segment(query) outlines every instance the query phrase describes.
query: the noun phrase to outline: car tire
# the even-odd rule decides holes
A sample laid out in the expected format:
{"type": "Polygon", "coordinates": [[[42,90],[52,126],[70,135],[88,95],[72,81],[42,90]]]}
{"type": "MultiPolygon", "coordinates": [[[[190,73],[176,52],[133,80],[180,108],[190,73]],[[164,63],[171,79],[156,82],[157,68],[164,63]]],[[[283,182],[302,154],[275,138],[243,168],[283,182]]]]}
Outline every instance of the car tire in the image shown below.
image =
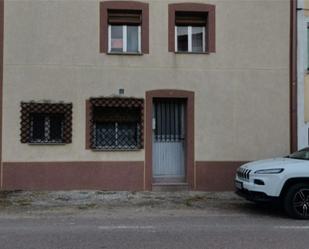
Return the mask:
{"type": "Polygon", "coordinates": [[[290,217],[298,219],[309,219],[309,184],[305,183],[301,183],[293,185],[287,190],[283,200],[284,208],[286,212],[290,217]]]}

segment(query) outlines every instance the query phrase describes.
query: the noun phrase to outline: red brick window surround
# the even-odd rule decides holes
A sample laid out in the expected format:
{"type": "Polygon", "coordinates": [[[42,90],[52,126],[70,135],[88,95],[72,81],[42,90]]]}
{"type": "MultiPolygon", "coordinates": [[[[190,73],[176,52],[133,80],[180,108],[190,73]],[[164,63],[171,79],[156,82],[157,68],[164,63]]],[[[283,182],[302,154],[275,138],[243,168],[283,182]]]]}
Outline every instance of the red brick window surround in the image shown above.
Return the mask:
{"type": "Polygon", "coordinates": [[[133,1],[102,1],[100,4],[100,52],[110,54],[149,54],[149,7],[148,3],[133,1]]]}
{"type": "Polygon", "coordinates": [[[72,142],[72,103],[44,103],[26,102],[22,102],[21,105],[21,140],[20,138],[21,143],[36,144],[67,144],[72,142]]]}
{"type": "Polygon", "coordinates": [[[216,51],[215,42],[215,5],[196,3],[178,3],[174,4],[169,4],[169,14],[168,27],[169,31],[168,38],[168,48],[169,52],[182,53],[212,53],[216,51]]]}
{"type": "Polygon", "coordinates": [[[137,98],[111,97],[104,98],[92,98],[86,102],[86,149],[106,151],[123,151],[138,150],[143,148],[144,128],[144,100],[137,98]]]}

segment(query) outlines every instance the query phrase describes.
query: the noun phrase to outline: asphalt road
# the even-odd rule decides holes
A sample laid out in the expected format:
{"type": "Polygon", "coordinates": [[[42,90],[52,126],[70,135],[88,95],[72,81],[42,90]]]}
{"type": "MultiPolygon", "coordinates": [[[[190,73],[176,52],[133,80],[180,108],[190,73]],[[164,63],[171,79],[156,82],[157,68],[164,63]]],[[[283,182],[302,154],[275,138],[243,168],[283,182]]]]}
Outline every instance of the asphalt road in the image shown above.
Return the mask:
{"type": "Polygon", "coordinates": [[[64,210],[49,212],[39,211],[41,212],[0,213],[0,249],[112,249],[136,249],[143,248],[155,249],[164,248],[168,249],[209,248],[232,248],[283,249],[288,248],[309,249],[309,221],[292,220],[287,218],[279,210],[266,207],[262,208],[246,203],[240,203],[227,208],[219,208],[215,205],[200,209],[188,209],[168,210],[145,208],[133,209],[125,208],[106,210],[64,210]]]}

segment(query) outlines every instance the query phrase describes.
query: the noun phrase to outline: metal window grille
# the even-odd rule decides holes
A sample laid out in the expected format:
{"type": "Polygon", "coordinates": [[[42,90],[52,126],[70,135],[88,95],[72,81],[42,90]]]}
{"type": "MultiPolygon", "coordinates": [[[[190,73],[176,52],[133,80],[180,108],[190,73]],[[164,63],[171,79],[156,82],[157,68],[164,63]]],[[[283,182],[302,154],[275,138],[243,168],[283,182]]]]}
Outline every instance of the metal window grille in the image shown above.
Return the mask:
{"type": "Polygon", "coordinates": [[[101,98],[99,99],[91,99],[90,104],[91,102],[91,148],[95,150],[135,150],[143,148],[143,99],[125,98],[101,98]]]}
{"type": "Polygon", "coordinates": [[[27,103],[23,102],[21,104],[21,143],[38,143],[42,144],[59,143],[71,143],[72,139],[72,104],[60,103],[37,103],[31,102],[27,103]]]}
{"type": "Polygon", "coordinates": [[[127,150],[131,150],[138,149],[140,145],[139,137],[140,133],[139,131],[140,127],[137,122],[127,122],[123,123],[115,122],[105,123],[95,123],[94,136],[94,141],[96,149],[100,149],[115,150],[120,149],[127,150]]]}

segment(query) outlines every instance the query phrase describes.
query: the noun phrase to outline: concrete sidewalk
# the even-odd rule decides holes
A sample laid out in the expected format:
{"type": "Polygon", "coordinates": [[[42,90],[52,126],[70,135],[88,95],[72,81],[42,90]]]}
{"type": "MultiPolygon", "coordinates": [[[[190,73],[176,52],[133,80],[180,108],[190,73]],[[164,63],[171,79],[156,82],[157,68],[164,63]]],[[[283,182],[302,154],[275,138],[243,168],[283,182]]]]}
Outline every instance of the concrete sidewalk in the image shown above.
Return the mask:
{"type": "Polygon", "coordinates": [[[2,191],[0,194],[0,211],[37,210],[52,210],[66,208],[71,208],[81,210],[104,209],[124,208],[175,209],[202,209],[208,207],[227,207],[246,202],[237,196],[232,192],[173,192],[118,192],[96,191],[39,191],[2,191]]]}

